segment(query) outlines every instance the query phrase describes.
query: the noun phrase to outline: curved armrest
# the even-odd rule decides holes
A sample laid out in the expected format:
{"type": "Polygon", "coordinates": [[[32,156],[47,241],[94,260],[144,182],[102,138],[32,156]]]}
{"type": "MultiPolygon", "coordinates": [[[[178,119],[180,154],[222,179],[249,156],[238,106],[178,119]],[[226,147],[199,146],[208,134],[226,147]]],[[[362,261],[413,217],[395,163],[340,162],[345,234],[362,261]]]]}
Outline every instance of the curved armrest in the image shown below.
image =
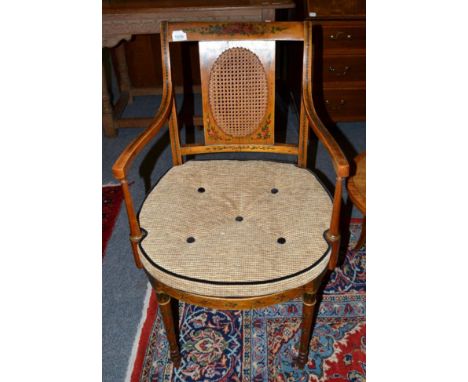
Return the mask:
{"type": "Polygon", "coordinates": [[[115,162],[112,168],[114,176],[119,180],[125,179],[127,170],[135,157],[145,146],[159,131],[165,124],[169,116],[172,102],[172,91],[169,86],[169,90],[163,93],[163,98],[159,109],[150,126],[144,131],[133,141],[128,145],[115,162]]]}
{"type": "Polygon", "coordinates": [[[315,109],[309,92],[304,89],[302,99],[307,117],[312,129],[327,150],[332,159],[335,171],[338,176],[342,178],[345,178],[349,176],[349,163],[340,147],[339,146],[336,141],[322,122],[318,116],[315,109]]]}

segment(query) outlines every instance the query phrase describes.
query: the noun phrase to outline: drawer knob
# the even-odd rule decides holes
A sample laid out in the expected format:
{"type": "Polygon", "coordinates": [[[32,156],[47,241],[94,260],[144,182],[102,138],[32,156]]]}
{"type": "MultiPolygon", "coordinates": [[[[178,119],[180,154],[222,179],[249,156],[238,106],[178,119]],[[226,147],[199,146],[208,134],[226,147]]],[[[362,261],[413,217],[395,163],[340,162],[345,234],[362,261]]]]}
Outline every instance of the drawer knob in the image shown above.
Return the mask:
{"type": "Polygon", "coordinates": [[[338,31],[334,34],[330,34],[329,37],[330,40],[352,40],[352,35],[341,31],[338,31]]]}
{"type": "Polygon", "coordinates": [[[346,101],[344,99],[340,99],[337,103],[329,103],[331,102],[327,99],[326,98],[325,102],[328,107],[329,110],[332,111],[337,111],[342,110],[342,106],[345,105],[346,101]]]}
{"type": "Polygon", "coordinates": [[[330,65],[328,69],[329,71],[329,72],[333,73],[337,76],[345,76],[350,69],[350,66],[344,66],[343,70],[339,71],[334,67],[330,65]]]}

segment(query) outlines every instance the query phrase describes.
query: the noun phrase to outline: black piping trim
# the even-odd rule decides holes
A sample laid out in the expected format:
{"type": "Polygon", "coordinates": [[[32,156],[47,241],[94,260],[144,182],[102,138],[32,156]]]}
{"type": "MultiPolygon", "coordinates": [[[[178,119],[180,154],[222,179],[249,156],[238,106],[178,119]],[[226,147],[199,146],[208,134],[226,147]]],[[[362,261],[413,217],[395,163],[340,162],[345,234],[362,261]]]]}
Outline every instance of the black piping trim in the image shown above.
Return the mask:
{"type": "MultiPolygon", "coordinates": [[[[215,285],[259,285],[272,283],[284,280],[298,276],[310,270],[320,263],[327,255],[330,251],[331,247],[330,243],[326,239],[326,230],[322,235],[327,243],[328,247],[324,254],[319,259],[309,266],[295,273],[273,279],[256,281],[233,281],[229,282],[206,280],[200,279],[178,274],[168,270],[155,263],[148,255],[143,248],[142,243],[149,233],[140,225],[140,213],[145,202],[148,197],[152,192],[159,182],[169,171],[169,169],[158,181],[148,194],[145,197],[137,214],[138,223],[143,234],[143,236],[138,245],[143,255],[149,263],[159,270],[165,273],[178,278],[187,280],[189,281],[215,285]]],[[[332,202],[333,200],[330,192],[323,184],[316,174],[309,169],[304,168],[311,173],[322,186],[329,196],[332,202]]],[[[278,163],[284,163],[283,161],[278,163]]]]}

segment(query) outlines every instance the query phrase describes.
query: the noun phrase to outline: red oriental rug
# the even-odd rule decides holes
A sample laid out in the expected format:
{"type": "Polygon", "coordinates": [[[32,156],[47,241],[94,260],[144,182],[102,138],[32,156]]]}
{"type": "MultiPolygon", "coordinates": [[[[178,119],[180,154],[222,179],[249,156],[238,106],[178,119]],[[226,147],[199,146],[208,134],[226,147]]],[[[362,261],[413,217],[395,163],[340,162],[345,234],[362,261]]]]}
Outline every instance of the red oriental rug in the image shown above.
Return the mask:
{"type": "MultiPolygon", "coordinates": [[[[157,310],[154,292],[149,287],[141,321],[127,373],[127,382],[155,382],[159,381],[190,382],[211,382],[215,381],[230,382],[322,382],[326,381],[341,382],[347,381],[358,382],[365,381],[366,369],[365,278],[365,248],[357,252],[347,251],[344,264],[333,272],[325,289],[311,341],[308,362],[303,371],[292,367],[292,361],[298,352],[302,306],[300,299],[262,309],[246,311],[217,311],[180,303],[180,343],[182,359],[181,367],[175,371],[169,359],[168,345],[164,329],[157,310]]],[[[351,225],[351,247],[359,236],[361,221],[355,218],[351,225]]]]}
{"type": "Polygon", "coordinates": [[[123,194],[120,184],[115,186],[103,186],[102,189],[102,257],[104,257],[106,247],[109,240],[111,236],[114,225],[119,213],[123,198],[123,194]]]}

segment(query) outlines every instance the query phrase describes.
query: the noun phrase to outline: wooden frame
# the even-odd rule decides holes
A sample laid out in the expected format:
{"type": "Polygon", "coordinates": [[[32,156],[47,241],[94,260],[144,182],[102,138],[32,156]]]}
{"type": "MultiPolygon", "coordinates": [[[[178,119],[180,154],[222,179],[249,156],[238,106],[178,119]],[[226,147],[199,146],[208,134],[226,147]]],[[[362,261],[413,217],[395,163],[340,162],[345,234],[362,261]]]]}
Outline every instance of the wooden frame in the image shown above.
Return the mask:
{"type": "MultiPolygon", "coordinates": [[[[161,105],[151,125],[125,149],[113,166],[114,176],[121,181],[130,225],[130,237],[135,262],[138,268],[142,267],[139,257],[137,245],[142,236],[129,190],[127,178],[127,171],[134,158],[156,135],[165,124],[169,122],[173,166],[182,164],[184,155],[214,152],[270,152],[297,156],[299,167],[306,168],[309,126],[327,150],[332,160],[336,174],[336,182],[330,226],[324,236],[331,247],[331,254],[328,269],[333,270],[337,264],[340,242],[339,219],[340,214],[343,182],[349,174],[349,164],[338,144],[317,116],[311,96],[312,86],[311,78],[312,66],[312,31],[310,22],[232,23],[171,23],[163,22],[161,26],[161,44],[163,64],[163,77],[164,85],[161,105]],[[303,64],[303,87],[300,117],[299,145],[282,144],[260,145],[253,144],[181,145],[179,135],[171,72],[169,49],[170,43],[175,40],[191,41],[258,40],[295,40],[304,41],[303,64]]],[[[194,304],[219,309],[249,309],[262,307],[288,300],[304,295],[303,324],[299,355],[297,365],[303,368],[307,359],[312,324],[315,314],[315,296],[325,273],[324,271],[320,276],[302,287],[271,295],[247,298],[218,298],[187,293],[165,285],[148,275],[153,286],[156,291],[169,341],[172,361],[176,367],[181,363],[172,316],[168,307],[171,297],[194,304]]]]}

